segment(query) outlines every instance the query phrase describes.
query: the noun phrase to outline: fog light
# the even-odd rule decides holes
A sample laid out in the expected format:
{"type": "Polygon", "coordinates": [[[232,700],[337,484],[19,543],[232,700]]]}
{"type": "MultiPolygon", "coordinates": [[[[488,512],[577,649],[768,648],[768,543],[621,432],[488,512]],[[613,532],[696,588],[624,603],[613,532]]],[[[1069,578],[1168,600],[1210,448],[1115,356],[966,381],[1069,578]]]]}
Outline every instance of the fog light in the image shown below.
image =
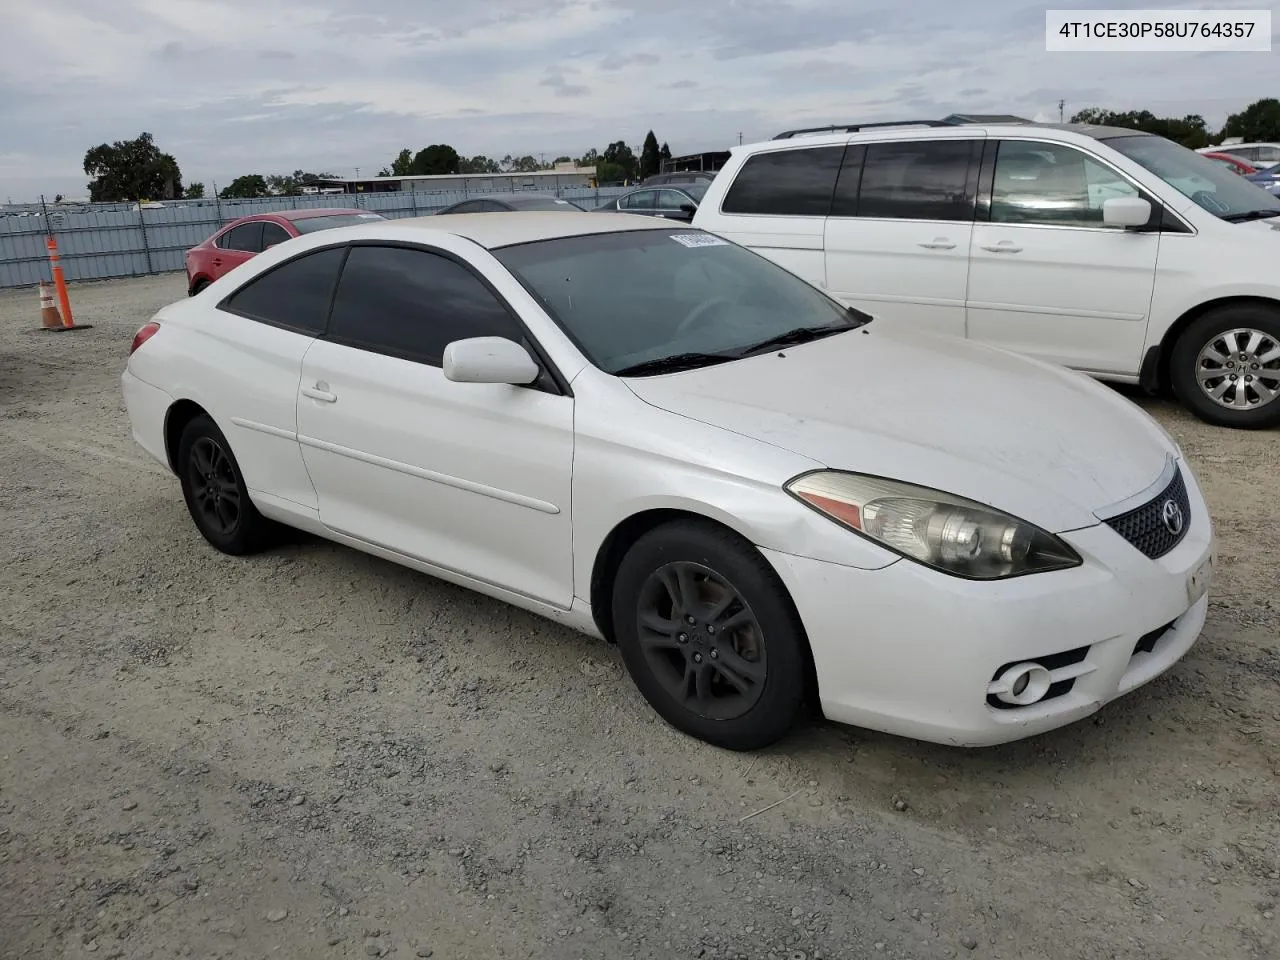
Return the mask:
{"type": "Polygon", "coordinates": [[[1020,706],[1033,704],[1043,699],[1052,684],[1052,678],[1049,670],[1036,662],[1024,662],[1010,667],[988,686],[988,692],[1004,703],[1020,706]]]}

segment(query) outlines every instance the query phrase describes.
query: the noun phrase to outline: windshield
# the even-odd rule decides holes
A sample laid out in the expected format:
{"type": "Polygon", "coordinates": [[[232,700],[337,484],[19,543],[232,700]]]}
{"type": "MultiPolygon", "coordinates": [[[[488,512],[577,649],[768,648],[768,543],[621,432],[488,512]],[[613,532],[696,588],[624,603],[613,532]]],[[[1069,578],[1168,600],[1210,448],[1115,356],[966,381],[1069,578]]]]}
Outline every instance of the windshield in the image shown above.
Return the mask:
{"type": "Polygon", "coordinates": [[[377,213],[363,212],[365,213],[348,213],[299,218],[293,221],[294,226],[301,235],[325,229],[361,224],[373,220],[381,220],[386,219],[377,213]]]}
{"type": "Polygon", "coordinates": [[[868,319],[845,308],[809,284],[761,256],[704,231],[671,228],[595,234],[527,243],[492,251],[550,313],[594,365],[610,373],[669,358],[697,355],[703,362],[685,362],[688,367],[733,359],[745,350],[801,328],[821,327],[824,335],[853,327],[868,319]]]}
{"type": "Polygon", "coordinates": [[[1205,210],[1225,220],[1254,211],[1274,211],[1280,215],[1280,201],[1250,181],[1220,166],[1212,160],[1162,137],[1138,135],[1105,139],[1105,143],[1141,165],[1205,210]]]}

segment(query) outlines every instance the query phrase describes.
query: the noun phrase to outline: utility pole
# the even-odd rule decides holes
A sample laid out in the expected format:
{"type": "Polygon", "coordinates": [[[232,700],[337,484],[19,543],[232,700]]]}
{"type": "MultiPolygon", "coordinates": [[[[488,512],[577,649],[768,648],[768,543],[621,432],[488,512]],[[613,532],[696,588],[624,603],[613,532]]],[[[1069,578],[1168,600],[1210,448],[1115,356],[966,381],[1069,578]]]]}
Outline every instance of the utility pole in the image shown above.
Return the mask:
{"type": "Polygon", "coordinates": [[[739,131],[738,136],[738,141],[739,145],[742,145],[743,141],[743,133],[739,131]]]}
{"type": "Polygon", "coordinates": [[[354,167],[356,180],[357,179],[359,179],[360,173],[360,168],[361,167],[358,166],[354,167]]]}
{"type": "Polygon", "coordinates": [[[1064,107],[1065,103],[1064,99],[1060,99],[1058,103],[1059,113],[1059,121],[1060,123],[1064,122],[1064,107]]]}

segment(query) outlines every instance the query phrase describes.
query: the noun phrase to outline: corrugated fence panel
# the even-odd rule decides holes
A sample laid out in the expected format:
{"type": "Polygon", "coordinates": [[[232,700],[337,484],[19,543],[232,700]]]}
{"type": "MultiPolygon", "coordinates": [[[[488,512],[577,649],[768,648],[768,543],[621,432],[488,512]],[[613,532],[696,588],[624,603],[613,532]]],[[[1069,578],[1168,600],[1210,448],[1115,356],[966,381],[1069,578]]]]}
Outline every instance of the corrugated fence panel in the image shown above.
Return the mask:
{"type": "MultiPolygon", "coordinates": [[[[0,288],[29,286],[51,279],[45,240],[50,228],[57,239],[62,265],[68,280],[102,279],[183,270],[185,251],[237,217],[271,211],[333,207],[358,208],[397,218],[431,215],[449,205],[468,198],[502,191],[478,191],[415,191],[229,200],[208,199],[172,202],[159,207],[139,209],[129,204],[82,204],[64,208],[50,207],[46,216],[39,204],[0,211],[0,288]]],[[[557,191],[527,191],[573,200],[590,209],[623,192],[625,188],[564,187],[557,191]]]]}

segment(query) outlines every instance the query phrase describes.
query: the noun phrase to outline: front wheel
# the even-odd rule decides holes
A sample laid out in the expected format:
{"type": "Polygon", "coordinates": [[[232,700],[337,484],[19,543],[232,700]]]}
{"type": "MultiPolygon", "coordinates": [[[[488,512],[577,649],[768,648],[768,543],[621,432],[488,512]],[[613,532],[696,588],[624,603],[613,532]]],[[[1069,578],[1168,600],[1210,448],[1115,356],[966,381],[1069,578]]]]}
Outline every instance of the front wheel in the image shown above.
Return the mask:
{"type": "Polygon", "coordinates": [[[703,741],[732,750],[752,750],[772,744],[786,734],[802,713],[809,654],[802,628],[781,580],[750,543],[715,524],[677,520],[642,535],[623,558],[615,580],[612,609],[616,638],[627,670],[645,699],[672,726],[703,741]]]}
{"type": "Polygon", "coordinates": [[[1260,429],[1280,424],[1280,311],[1262,306],[1238,305],[1212,310],[1194,321],[1175,342],[1171,357],[1170,378],[1175,394],[1184,405],[1201,419],[1214,425],[1244,429],[1260,429]]]}

